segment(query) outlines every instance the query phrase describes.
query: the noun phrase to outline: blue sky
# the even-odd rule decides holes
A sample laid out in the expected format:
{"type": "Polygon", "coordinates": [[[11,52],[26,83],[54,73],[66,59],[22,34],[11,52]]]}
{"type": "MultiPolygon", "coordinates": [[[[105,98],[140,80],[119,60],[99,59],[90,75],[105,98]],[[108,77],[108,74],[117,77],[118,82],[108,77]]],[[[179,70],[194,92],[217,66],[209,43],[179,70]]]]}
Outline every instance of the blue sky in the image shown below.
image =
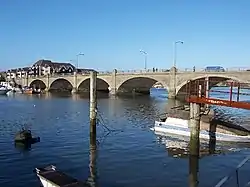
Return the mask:
{"type": "Polygon", "coordinates": [[[250,67],[250,0],[244,0],[209,0],[205,1],[183,0],[79,0],[44,0],[40,1],[28,0],[1,0],[0,5],[0,55],[1,61],[0,69],[28,66],[40,59],[50,59],[54,61],[63,62],[76,59],[76,54],[81,52],[86,55],[79,58],[80,66],[86,68],[94,68],[98,70],[127,69],[144,69],[144,58],[138,49],[143,49],[148,52],[148,67],[167,68],[171,67],[173,59],[173,42],[177,40],[184,40],[184,45],[178,45],[177,60],[178,67],[203,67],[209,65],[220,65],[226,67],[250,67]]]}

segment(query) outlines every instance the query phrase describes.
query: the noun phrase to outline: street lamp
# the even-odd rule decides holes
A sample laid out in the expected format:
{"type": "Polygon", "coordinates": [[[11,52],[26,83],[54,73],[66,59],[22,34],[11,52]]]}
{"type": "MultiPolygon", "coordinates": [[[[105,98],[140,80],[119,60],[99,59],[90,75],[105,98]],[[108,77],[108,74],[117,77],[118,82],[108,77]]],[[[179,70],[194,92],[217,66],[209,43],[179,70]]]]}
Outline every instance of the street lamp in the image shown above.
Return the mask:
{"type": "Polygon", "coordinates": [[[177,68],[176,67],[176,54],[177,48],[177,44],[184,44],[184,42],[182,41],[175,41],[174,44],[173,49],[174,47],[173,52],[173,67],[177,68]]]}
{"type": "Polygon", "coordinates": [[[79,59],[79,56],[84,56],[84,54],[82,53],[80,53],[78,54],[77,55],[76,68],[76,69],[80,68],[78,66],[79,59]]]}
{"type": "Polygon", "coordinates": [[[145,50],[140,49],[140,54],[141,52],[144,56],[144,67],[146,71],[147,69],[147,52],[143,51],[145,50]]]}

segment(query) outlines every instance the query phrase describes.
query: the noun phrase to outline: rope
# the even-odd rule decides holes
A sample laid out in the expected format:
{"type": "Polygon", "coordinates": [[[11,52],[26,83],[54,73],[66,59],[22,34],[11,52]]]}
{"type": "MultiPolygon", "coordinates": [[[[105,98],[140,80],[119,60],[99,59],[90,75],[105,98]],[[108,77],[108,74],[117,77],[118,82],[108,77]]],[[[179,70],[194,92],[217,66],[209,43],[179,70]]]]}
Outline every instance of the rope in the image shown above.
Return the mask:
{"type": "Polygon", "coordinates": [[[101,137],[99,141],[97,139],[97,143],[99,147],[100,145],[100,144],[104,142],[104,141],[111,133],[118,132],[123,132],[123,130],[115,129],[112,128],[112,129],[105,124],[107,124],[103,118],[100,111],[99,112],[98,108],[96,109],[97,113],[97,125],[101,125],[102,127],[107,133],[101,137]]]}

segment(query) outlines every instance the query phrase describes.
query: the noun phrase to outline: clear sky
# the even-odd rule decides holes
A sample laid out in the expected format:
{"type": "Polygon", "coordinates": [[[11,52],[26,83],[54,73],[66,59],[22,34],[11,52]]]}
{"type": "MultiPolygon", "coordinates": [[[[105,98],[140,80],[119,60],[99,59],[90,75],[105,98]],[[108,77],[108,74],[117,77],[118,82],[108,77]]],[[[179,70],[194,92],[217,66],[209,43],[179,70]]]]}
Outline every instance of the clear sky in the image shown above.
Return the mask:
{"type": "Polygon", "coordinates": [[[86,55],[79,58],[80,66],[86,68],[94,68],[98,70],[125,69],[143,69],[145,60],[138,50],[142,49],[148,52],[148,67],[168,68],[172,65],[173,53],[173,42],[177,40],[185,41],[183,45],[178,45],[177,62],[178,67],[203,67],[209,65],[220,65],[226,67],[250,67],[250,0],[244,0],[163,0],[0,0],[0,69],[29,66],[39,59],[49,59],[54,61],[63,62],[76,59],[76,54],[81,52],[86,55]]]}

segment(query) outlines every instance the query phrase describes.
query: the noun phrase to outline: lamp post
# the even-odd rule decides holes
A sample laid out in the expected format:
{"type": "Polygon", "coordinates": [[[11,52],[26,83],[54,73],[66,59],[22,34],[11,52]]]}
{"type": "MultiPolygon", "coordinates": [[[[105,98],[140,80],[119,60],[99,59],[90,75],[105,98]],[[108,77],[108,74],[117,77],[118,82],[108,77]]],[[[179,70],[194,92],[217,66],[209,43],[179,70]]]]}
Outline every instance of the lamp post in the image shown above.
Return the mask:
{"type": "Polygon", "coordinates": [[[174,45],[173,48],[173,67],[177,68],[176,67],[176,59],[177,53],[176,55],[177,51],[176,53],[177,49],[177,44],[184,44],[184,42],[182,41],[175,41],[173,45],[174,45]]]}
{"type": "Polygon", "coordinates": [[[147,69],[147,52],[143,51],[145,50],[140,50],[140,54],[141,52],[144,56],[144,68],[146,72],[147,69]]]}
{"type": "Polygon", "coordinates": [[[84,56],[84,54],[82,53],[81,53],[77,54],[76,68],[76,71],[79,67],[79,63],[78,65],[79,61],[79,56],[84,56]]]}

